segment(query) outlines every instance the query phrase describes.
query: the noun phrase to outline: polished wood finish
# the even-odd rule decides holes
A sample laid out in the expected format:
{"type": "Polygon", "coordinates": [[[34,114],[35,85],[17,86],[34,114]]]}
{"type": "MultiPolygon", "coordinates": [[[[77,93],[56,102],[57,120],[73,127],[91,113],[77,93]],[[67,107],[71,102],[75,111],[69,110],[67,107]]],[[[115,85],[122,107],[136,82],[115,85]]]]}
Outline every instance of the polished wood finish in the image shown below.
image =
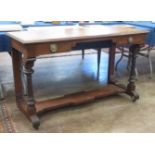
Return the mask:
{"type": "Polygon", "coordinates": [[[62,97],[45,101],[38,102],[36,105],[37,113],[40,114],[44,112],[49,110],[54,109],[68,105],[77,105],[82,104],[93,101],[94,100],[99,99],[106,96],[116,94],[116,92],[119,93],[123,93],[124,91],[125,90],[121,88],[111,84],[108,85],[102,88],[95,90],[85,91],[77,93],[66,95],[62,97]]]}
{"type": "MultiPolygon", "coordinates": [[[[98,25],[94,26],[61,26],[45,28],[41,28],[38,30],[27,31],[17,32],[12,32],[8,33],[8,35],[19,42],[20,42],[23,44],[41,43],[54,42],[52,43],[57,42],[71,41],[77,40],[84,41],[90,39],[95,39],[99,40],[99,39],[103,40],[108,40],[108,37],[113,37],[117,40],[118,44],[119,42],[124,44],[125,40],[123,40],[122,41],[121,36],[127,36],[128,38],[128,34],[131,38],[131,35],[141,34],[145,34],[147,32],[146,31],[139,29],[134,28],[136,27],[128,26],[105,26],[98,25]]],[[[138,36],[131,39],[135,42],[141,40],[138,36]]]]}
{"type": "Polygon", "coordinates": [[[144,44],[145,38],[148,32],[146,31],[137,29],[133,27],[125,26],[98,26],[85,26],[83,27],[66,27],[49,28],[45,30],[30,31],[18,32],[12,32],[7,34],[12,38],[12,55],[14,75],[16,100],[17,105],[20,109],[27,117],[32,123],[35,128],[39,127],[40,123],[38,115],[49,110],[53,109],[67,105],[74,105],[86,103],[102,97],[120,93],[125,93],[132,97],[133,101],[139,98],[138,94],[136,93],[135,80],[135,72],[134,72],[136,60],[136,55],[140,45],[144,44]],[[100,60],[101,48],[109,48],[109,58],[108,81],[108,85],[102,88],[85,92],[85,91],[74,94],[72,94],[51,100],[38,102],[35,98],[33,94],[32,76],[34,63],[37,57],[42,55],[49,54],[57,52],[63,52],[80,49],[91,49],[89,48],[98,49],[98,55],[100,60]],[[127,87],[119,83],[113,78],[114,70],[115,54],[115,50],[117,45],[129,45],[132,56],[132,65],[129,78],[127,87]],[[21,78],[21,65],[24,64],[24,72],[27,78],[27,87],[28,93],[27,97],[24,96],[23,91],[23,86],[21,78]],[[22,58],[22,53],[23,55],[23,61],[22,58]]]}

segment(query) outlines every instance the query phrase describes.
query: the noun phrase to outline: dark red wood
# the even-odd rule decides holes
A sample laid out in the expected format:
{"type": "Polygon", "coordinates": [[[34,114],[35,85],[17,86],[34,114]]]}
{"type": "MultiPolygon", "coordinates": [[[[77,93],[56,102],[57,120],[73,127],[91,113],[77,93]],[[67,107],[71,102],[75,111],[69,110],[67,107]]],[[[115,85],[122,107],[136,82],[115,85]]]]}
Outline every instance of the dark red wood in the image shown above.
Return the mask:
{"type": "MultiPolygon", "coordinates": [[[[134,72],[136,60],[136,54],[138,50],[140,44],[144,44],[147,33],[143,32],[142,33],[128,34],[120,34],[113,36],[108,36],[104,37],[94,36],[94,38],[83,38],[73,39],[67,40],[54,42],[32,43],[24,44],[12,38],[12,55],[14,75],[15,87],[16,100],[17,104],[20,109],[32,123],[35,128],[39,128],[40,122],[38,116],[38,114],[45,112],[45,111],[61,107],[68,105],[74,105],[86,103],[102,97],[120,93],[125,93],[132,97],[134,101],[139,97],[135,90],[135,79],[134,72]],[[33,84],[32,80],[33,66],[37,56],[45,55],[46,54],[50,54],[53,52],[63,52],[70,51],[76,47],[80,43],[89,43],[89,49],[92,42],[99,42],[101,41],[110,42],[108,45],[109,51],[109,62],[108,79],[108,83],[107,87],[103,87],[103,88],[91,91],[73,94],[58,98],[47,101],[37,102],[33,94],[33,84]],[[130,50],[132,54],[132,65],[127,88],[117,83],[117,81],[112,81],[112,77],[114,73],[115,53],[116,45],[127,45],[127,44],[131,46],[130,50]],[[22,53],[23,55],[23,60],[25,68],[24,72],[25,72],[27,79],[27,85],[28,95],[27,99],[24,97],[22,79],[21,81],[21,77],[22,53]],[[51,44],[58,49],[56,50],[51,50],[51,44]]],[[[99,58],[100,56],[100,49],[99,51],[99,58]]]]}

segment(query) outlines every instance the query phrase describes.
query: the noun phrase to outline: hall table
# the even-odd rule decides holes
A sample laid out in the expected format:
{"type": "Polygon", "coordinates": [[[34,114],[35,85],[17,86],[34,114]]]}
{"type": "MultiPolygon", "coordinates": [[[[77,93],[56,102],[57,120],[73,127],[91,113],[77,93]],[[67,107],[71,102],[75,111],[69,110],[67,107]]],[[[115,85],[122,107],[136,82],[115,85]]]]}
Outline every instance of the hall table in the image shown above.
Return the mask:
{"type": "Polygon", "coordinates": [[[28,31],[12,32],[8,32],[7,35],[11,38],[12,48],[12,56],[14,76],[15,87],[16,103],[19,108],[32,123],[34,128],[39,129],[40,123],[39,116],[45,112],[54,109],[69,105],[76,105],[86,103],[103,97],[108,96],[115,94],[124,93],[130,96],[134,102],[140,97],[136,91],[135,80],[135,72],[134,72],[136,60],[136,55],[141,45],[145,43],[145,39],[147,35],[148,31],[138,29],[132,26],[126,25],[109,26],[97,25],[90,25],[88,26],[66,26],[48,27],[45,29],[41,29],[28,31]],[[38,56],[41,56],[58,52],[64,52],[73,50],[92,49],[97,49],[100,48],[108,48],[109,50],[108,80],[107,85],[101,88],[95,90],[78,92],[73,94],[69,94],[61,97],[44,101],[37,101],[34,96],[33,89],[33,85],[32,76],[34,63],[38,56]],[[114,75],[115,51],[117,45],[129,45],[132,56],[132,61],[131,68],[128,81],[126,86],[121,84],[115,80],[114,75]],[[21,64],[25,65],[24,66],[24,71],[23,71],[26,76],[27,84],[27,96],[24,96],[23,89],[23,85],[21,75],[21,64]]]}

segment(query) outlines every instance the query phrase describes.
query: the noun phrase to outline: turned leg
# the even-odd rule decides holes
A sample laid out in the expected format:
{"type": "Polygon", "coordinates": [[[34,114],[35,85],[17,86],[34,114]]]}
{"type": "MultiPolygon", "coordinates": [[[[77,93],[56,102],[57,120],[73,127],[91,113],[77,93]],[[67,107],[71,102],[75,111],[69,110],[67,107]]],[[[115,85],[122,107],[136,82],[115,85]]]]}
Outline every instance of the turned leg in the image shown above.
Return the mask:
{"type": "Polygon", "coordinates": [[[30,59],[32,60],[26,60],[24,63],[24,72],[26,76],[27,83],[26,87],[27,85],[27,111],[30,119],[34,127],[34,128],[38,128],[40,124],[39,118],[38,117],[36,113],[35,102],[35,100],[33,92],[32,76],[33,71],[34,72],[32,68],[34,65],[35,59],[30,59]]]}
{"type": "MultiPolygon", "coordinates": [[[[130,72],[131,65],[132,55],[131,51],[129,50],[128,60],[127,65],[127,70],[130,72]]],[[[136,65],[135,67],[134,71],[135,69],[135,75],[137,81],[138,78],[138,71],[136,65]]]]}
{"type": "Polygon", "coordinates": [[[138,93],[134,90],[136,89],[135,82],[136,78],[135,73],[136,61],[137,53],[139,50],[140,46],[138,45],[133,45],[130,47],[131,61],[131,65],[129,78],[127,87],[126,92],[126,93],[132,97],[133,102],[137,100],[138,98],[139,100],[139,96],[138,93]]]}

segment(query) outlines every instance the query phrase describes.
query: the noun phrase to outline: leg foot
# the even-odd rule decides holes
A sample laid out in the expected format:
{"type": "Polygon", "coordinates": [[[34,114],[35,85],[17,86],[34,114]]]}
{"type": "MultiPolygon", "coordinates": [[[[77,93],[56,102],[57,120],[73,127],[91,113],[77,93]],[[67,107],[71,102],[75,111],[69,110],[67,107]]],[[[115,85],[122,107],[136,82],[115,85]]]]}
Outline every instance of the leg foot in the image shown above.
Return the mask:
{"type": "Polygon", "coordinates": [[[32,124],[35,129],[39,129],[40,123],[40,121],[37,115],[33,115],[29,117],[31,118],[30,119],[32,123],[32,124]]]}
{"type": "Polygon", "coordinates": [[[135,91],[131,91],[133,92],[127,93],[130,97],[131,95],[132,102],[134,102],[139,99],[139,94],[135,91]]]}

